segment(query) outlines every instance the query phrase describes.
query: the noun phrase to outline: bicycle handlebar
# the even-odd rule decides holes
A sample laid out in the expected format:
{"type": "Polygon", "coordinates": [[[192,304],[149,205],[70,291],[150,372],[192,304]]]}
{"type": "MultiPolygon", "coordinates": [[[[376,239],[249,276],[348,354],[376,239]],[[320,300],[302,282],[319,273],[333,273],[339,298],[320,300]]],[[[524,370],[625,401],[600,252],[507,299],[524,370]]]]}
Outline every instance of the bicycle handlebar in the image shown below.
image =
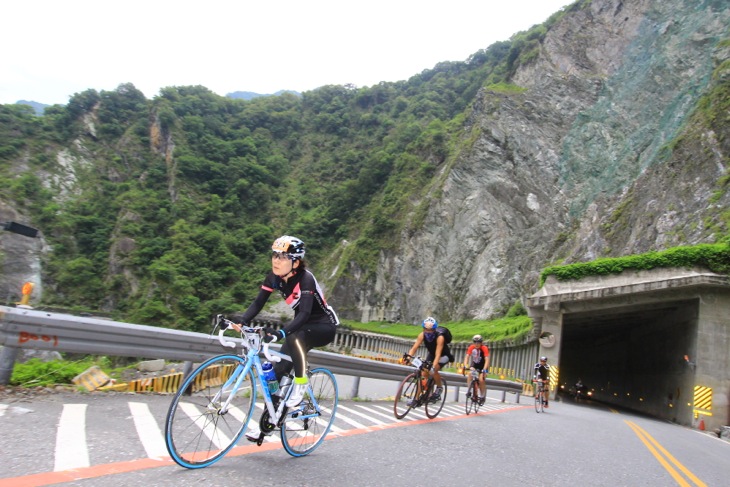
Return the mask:
{"type": "MultiPolygon", "coordinates": [[[[225,347],[232,348],[236,348],[236,342],[226,340],[224,333],[233,322],[219,316],[218,319],[219,319],[218,324],[224,323],[225,327],[221,326],[218,335],[219,342],[225,347]]],[[[269,354],[269,347],[271,342],[267,342],[263,341],[263,345],[262,350],[266,359],[272,362],[281,362],[281,357],[269,354]]],[[[252,334],[257,334],[260,338],[260,333],[263,327],[242,327],[241,330],[244,335],[252,334]]]]}

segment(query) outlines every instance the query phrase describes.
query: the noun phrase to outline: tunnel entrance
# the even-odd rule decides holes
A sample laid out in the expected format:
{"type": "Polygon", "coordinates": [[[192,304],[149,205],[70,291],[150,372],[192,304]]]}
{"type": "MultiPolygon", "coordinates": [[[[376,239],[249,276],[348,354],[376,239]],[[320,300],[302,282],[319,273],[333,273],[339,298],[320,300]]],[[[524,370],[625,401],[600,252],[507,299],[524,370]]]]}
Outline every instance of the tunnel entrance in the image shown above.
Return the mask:
{"type": "Polygon", "coordinates": [[[526,308],[535,325],[535,331],[539,339],[539,355],[545,355],[554,366],[553,383],[570,389],[580,377],[584,384],[594,390],[594,398],[604,403],[637,411],[684,425],[718,428],[730,422],[730,316],[730,277],[700,268],[662,268],[658,269],[631,271],[564,281],[549,276],[540,290],[526,300],[526,308]]]}
{"type": "Polygon", "coordinates": [[[675,422],[683,422],[692,404],[693,372],[685,357],[695,357],[699,302],[698,298],[650,305],[641,305],[568,313],[564,315],[559,361],[559,382],[564,391],[571,389],[579,378],[590,389],[594,400],[644,412],[675,422]]]}

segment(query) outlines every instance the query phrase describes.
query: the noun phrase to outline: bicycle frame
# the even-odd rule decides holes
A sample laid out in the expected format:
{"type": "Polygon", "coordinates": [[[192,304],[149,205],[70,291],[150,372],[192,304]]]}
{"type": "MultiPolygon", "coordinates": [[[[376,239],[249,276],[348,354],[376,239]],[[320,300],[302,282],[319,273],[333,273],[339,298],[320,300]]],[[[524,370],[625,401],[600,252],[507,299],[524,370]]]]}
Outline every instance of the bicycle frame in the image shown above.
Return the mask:
{"type": "MultiPolygon", "coordinates": [[[[286,401],[291,393],[292,387],[288,390],[286,396],[281,399],[277,409],[274,405],[273,398],[266,382],[263,378],[263,371],[261,359],[259,355],[260,339],[258,328],[243,328],[244,341],[249,342],[243,346],[247,349],[245,365],[239,365],[220,391],[228,390],[228,386],[232,385],[232,389],[228,392],[228,397],[221,409],[225,413],[229,405],[239,388],[241,383],[253,367],[256,371],[255,378],[263,393],[264,403],[273,424],[280,425],[286,401]]],[[[264,343],[261,350],[266,358],[272,362],[279,362],[283,359],[291,362],[291,356],[269,349],[269,343],[264,343]]],[[[221,329],[218,334],[219,340],[225,347],[236,348],[235,342],[225,340],[223,334],[226,329],[221,329]]],[[[320,407],[313,394],[312,399],[315,406],[315,413],[307,415],[298,415],[298,419],[305,419],[317,416],[320,407]]],[[[252,385],[252,393],[256,395],[256,386],[252,385]]]]}
{"type": "MultiPolygon", "coordinates": [[[[262,389],[265,406],[270,418],[270,422],[279,426],[284,419],[283,415],[286,401],[294,388],[290,387],[285,396],[280,401],[277,409],[274,405],[273,399],[266,382],[263,378],[263,371],[261,359],[259,355],[260,341],[259,328],[242,328],[244,339],[247,343],[243,345],[247,350],[245,364],[237,377],[235,386],[231,391],[225,404],[226,408],[251,368],[255,367],[256,372],[255,376],[262,389]]],[[[297,421],[319,417],[321,409],[316,397],[311,388],[311,384],[308,384],[308,391],[315,410],[306,415],[302,407],[290,408],[285,415],[290,416],[296,416],[297,421]]],[[[291,356],[269,349],[270,342],[265,342],[261,350],[269,362],[279,362],[283,359],[292,362],[291,356]]],[[[235,348],[235,342],[227,341],[223,334],[227,328],[220,330],[218,335],[220,343],[225,346],[235,348]]],[[[252,393],[256,394],[256,386],[252,387],[252,393]]],[[[230,381],[237,375],[232,374],[230,381]]],[[[228,383],[221,389],[224,390],[228,383]]],[[[240,364],[237,369],[241,368],[240,364]]]]}
{"type": "Polygon", "coordinates": [[[469,376],[471,380],[468,385],[471,386],[472,382],[476,380],[479,385],[481,385],[479,382],[480,373],[479,371],[475,369],[471,369],[469,375],[469,376]]]}
{"type": "MultiPolygon", "coordinates": [[[[279,405],[278,412],[274,407],[272,396],[267,384],[263,378],[263,372],[261,360],[256,349],[249,348],[245,356],[246,358],[245,365],[238,365],[236,369],[227,380],[220,391],[214,398],[214,400],[221,400],[224,391],[228,391],[228,398],[222,403],[221,412],[226,413],[233,398],[251,369],[255,368],[256,372],[254,376],[258,385],[262,387],[264,402],[271,418],[278,422],[279,416],[283,409],[283,402],[279,405]]],[[[267,349],[264,353],[270,361],[273,357],[267,349]]],[[[256,385],[252,385],[252,393],[256,395],[256,385]]],[[[290,359],[287,355],[279,354],[283,357],[290,359]]],[[[267,348],[268,344],[263,346],[267,348]]]]}

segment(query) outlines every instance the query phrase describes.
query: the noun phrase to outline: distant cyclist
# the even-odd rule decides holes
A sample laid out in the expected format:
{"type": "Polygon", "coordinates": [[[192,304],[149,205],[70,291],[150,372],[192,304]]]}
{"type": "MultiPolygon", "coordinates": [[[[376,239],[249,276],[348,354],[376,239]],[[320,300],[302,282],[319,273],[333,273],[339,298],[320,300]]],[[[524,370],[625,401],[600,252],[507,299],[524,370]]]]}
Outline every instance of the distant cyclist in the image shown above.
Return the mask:
{"type": "Polygon", "coordinates": [[[549,373],[550,369],[550,365],[547,364],[547,356],[543,356],[539,358],[539,362],[535,364],[534,369],[534,376],[536,381],[542,382],[545,393],[544,407],[548,408],[549,391],[550,381],[549,373]]]}
{"type": "MultiPolygon", "coordinates": [[[[472,343],[468,348],[465,355],[464,370],[475,368],[479,373],[478,379],[480,388],[479,404],[484,405],[486,394],[486,382],[485,378],[489,365],[490,355],[488,347],[484,345],[482,336],[477,334],[473,338],[472,343]]],[[[471,380],[470,375],[467,375],[467,391],[471,391],[471,380]]]]}
{"type": "MultiPolygon", "coordinates": [[[[455,360],[448,346],[446,336],[451,334],[443,327],[439,327],[435,318],[429,316],[423,320],[422,325],[423,330],[418,336],[414,344],[408,353],[403,355],[403,362],[407,364],[410,359],[417,351],[422,343],[428,351],[426,361],[433,363],[433,375],[436,386],[436,390],[429,399],[432,401],[440,400],[443,389],[443,385],[439,371],[447,364],[455,360]]],[[[429,374],[428,370],[424,370],[423,374],[426,379],[429,374]]]]}

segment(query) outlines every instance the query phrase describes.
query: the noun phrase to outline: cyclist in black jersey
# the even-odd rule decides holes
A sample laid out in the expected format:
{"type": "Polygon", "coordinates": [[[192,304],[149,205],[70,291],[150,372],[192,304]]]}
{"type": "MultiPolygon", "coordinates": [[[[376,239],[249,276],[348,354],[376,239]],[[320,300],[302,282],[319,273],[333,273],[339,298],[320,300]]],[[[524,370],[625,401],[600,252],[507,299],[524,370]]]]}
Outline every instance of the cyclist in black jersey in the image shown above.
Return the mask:
{"type": "MultiPolygon", "coordinates": [[[[283,236],[274,241],[272,248],[272,270],[265,278],[256,298],[240,318],[241,323],[248,324],[260,312],[273,292],[278,291],[286,302],[294,311],[294,318],[280,330],[267,329],[264,340],[268,342],[284,341],[280,352],[292,356],[292,362],[282,361],[275,364],[274,369],[278,380],[289,373],[293,366],[295,375],[293,389],[287,402],[287,407],[294,407],[300,403],[308,383],[306,372],[306,353],[313,348],[327,345],[334,340],[339,320],[333,308],[327,304],[323,293],[314,275],[306,268],[304,243],[300,239],[290,236],[283,236]]],[[[257,441],[261,435],[257,424],[246,435],[249,440],[257,441]]]]}
{"type": "Polygon", "coordinates": [[[543,356],[539,358],[539,362],[535,364],[534,369],[534,378],[539,381],[543,382],[543,385],[545,393],[545,398],[544,407],[548,409],[548,404],[550,388],[550,365],[547,364],[547,356],[543,356]]]}

